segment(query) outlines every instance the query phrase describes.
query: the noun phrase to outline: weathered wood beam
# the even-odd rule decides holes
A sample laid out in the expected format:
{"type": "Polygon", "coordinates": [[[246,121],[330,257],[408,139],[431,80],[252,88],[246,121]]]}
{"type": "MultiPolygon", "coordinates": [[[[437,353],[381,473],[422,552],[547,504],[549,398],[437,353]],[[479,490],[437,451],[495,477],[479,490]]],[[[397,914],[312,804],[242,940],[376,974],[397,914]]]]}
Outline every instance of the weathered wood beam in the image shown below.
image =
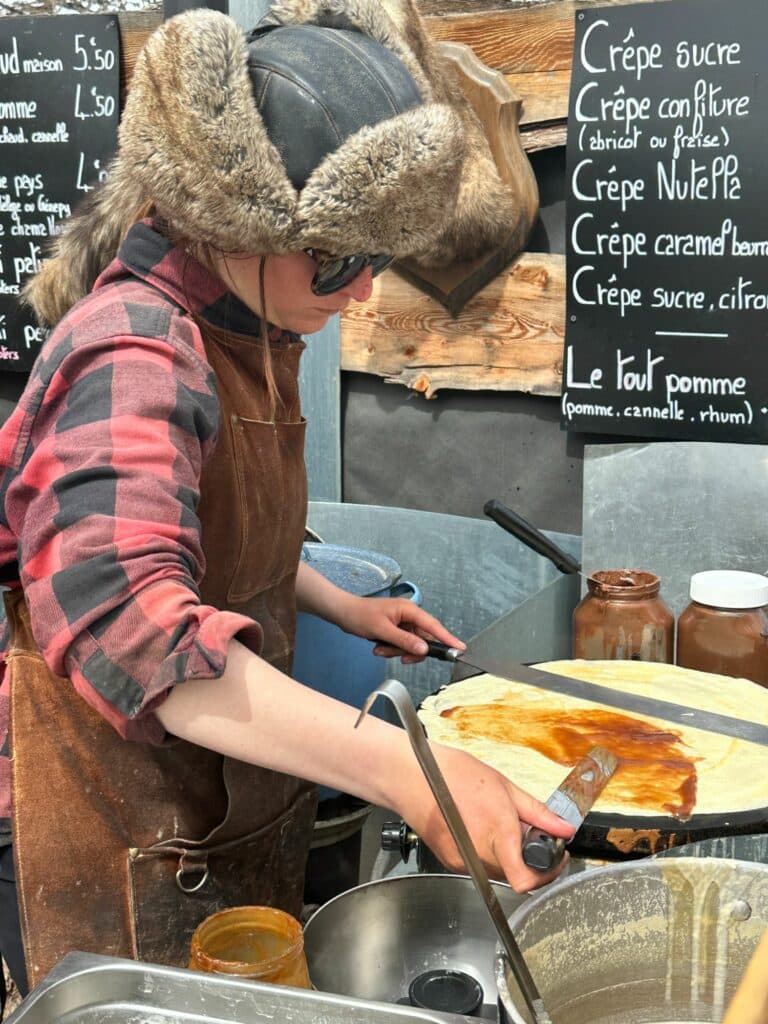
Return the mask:
{"type": "Polygon", "coordinates": [[[531,6],[532,2],[540,6],[544,3],[560,3],[562,0],[417,0],[417,5],[422,15],[427,16],[451,16],[459,14],[466,14],[468,10],[478,14],[499,10],[508,11],[512,8],[526,8],[531,6]]]}
{"type": "Polygon", "coordinates": [[[521,142],[526,153],[531,153],[566,145],[567,133],[567,122],[555,122],[551,124],[527,129],[521,133],[521,142]]]}
{"type": "Polygon", "coordinates": [[[117,13],[121,44],[120,65],[120,80],[121,106],[124,101],[128,85],[132,76],[138,54],[150,34],[162,23],[163,17],[161,9],[139,12],[117,13]]]}
{"type": "MultiPolygon", "coordinates": [[[[428,29],[434,38],[465,43],[470,46],[484,63],[505,73],[536,72],[571,69],[575,16],[579,10],[595,6],[605,6],[603,0],[556,0],[552,3],[505,5],[504,9],[487,9],[485,2],[477,9],[471,4],[463,4],[463,13],[458,13],[459,5],[452,5],[450,13],[429,14],[430,0],[420,0],[419,6],[426,19],[428,29]]],[[[610,5],[622,5],[633,0],[607,0],[610,5]]],[[[659,2],[659,0],[640,0],[640,2],[659,2]]]]}
{"type": "MultiPolygon", "coordinates": [[[[529,10],[534,7],[540,9],[546,6],[562,5],[563,0],[416,0],[418,8],[423,16],[453,16],[467,13],[469,9],[474,13],[481,14],[492,11],[529,10]]],[[[635,2],[654,2],[654,0],[580,0],[578,7],[587,8],[591,6],[615,6],[635,2]]]]}
{"type": "Polygon", "coordinates": [[[575,5],[571,0],[562,0],[558,4],[495,11],[473,12],[445,17],[430,17],[426,19],[428,30],[434,38],[459,42],[469,45],[485,64],[504,73],[522,73],[570,69],[573,44],[575,5]]]}
{"type": "Polygon", "coordinates": [[[364,305],[353,304],[341,316],[341,369],[373,374],[424,393],[429,399],[443,388],[478,390],[515,390],[541,395],[558,395],[560,391],[565,320],[565,258],[559,255],[525,253],[463,308],[460,319],[453,319],[440,305],[391,271],[374,280],[373,298],[364,305]]]}

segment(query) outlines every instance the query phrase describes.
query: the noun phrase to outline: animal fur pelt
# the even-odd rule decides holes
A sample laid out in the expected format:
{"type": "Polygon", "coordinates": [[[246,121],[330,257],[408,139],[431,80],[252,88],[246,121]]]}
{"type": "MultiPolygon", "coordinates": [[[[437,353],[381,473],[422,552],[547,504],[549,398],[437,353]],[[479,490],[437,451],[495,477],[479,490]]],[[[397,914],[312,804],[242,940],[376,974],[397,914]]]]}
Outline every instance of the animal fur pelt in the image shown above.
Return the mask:
{"type": "Polygon", "coordinates": [[[411,0],[276,0],[269,21],[286,25],[309,23],[361,31],[394,51],[409,69],[424,99],[424,104],[356,132],[319,163],[300,192],[293,187],[256,107],[247,68],[247,44],[241,29],[225,15],[207,9],[190,10],[167,21],[149,38],[137,61],[119,131],[119,147],[106,182],[94,190],[69,219],[38,274],[29,281],[23,294],[42,324],[52,325],[91,288],[97,276],[111,262],[128,227],[149,203],[182,236],[228,252],[281,253],[312,247],[343,255],[359,252],[388,253],[400,258],[415,255],[424,262],[439,263],[471,257],[505,238],[517,215],[498,176],[483,133],[447,69],[439,61],[411,0]]]}

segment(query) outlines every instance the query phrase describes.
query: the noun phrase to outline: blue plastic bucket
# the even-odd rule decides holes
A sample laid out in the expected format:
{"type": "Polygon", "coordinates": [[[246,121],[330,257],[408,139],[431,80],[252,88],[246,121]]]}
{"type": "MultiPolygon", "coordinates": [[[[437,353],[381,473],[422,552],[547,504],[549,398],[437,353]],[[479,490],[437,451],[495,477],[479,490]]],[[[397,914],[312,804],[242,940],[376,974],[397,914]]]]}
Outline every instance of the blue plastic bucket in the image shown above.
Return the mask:
{"type": "MultiPolygon", "coordinates": [[[[373,655],[373,643],[346,633],[338,627],[314,615],[299,613],[297,624],[293,677],[306,685],[359,709],[368,694],[383,682],[387,673],[387,659],[373,655]]],[[[411,582],[400,582],[401,570],[397,562],[386,555],[361,549],[322,543],[308,542],[303,546],[302,559],[336,585],[359,596],[370,597],[404,596],[421,606],[422,598],[419,588],[411,582]]],[[[320,788],[321,800],[336,795],[337,791],[320,788]]]]}

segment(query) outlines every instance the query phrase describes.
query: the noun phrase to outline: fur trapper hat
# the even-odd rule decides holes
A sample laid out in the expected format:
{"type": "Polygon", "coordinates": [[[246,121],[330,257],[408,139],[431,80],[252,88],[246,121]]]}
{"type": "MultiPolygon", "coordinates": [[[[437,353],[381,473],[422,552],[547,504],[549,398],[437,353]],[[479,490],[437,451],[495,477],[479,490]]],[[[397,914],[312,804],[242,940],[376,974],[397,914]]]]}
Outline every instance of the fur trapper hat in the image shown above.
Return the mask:
{"type": "Polygon", "coordinates": [[[431,264],[471,258],[507,237],[517,213],[498,176],[483,132],[451,75],[431,46],[411,0],[276,0],[266,21],[271,25],[309,25],[361,33],[392,52],[406,68],[421,96],[421,103],[355,131],[322,158],[297,190],[260,114],[248,65],[248,45],[244,34],[228,16],[206,9],[191,10],[167,21],[148,39],[137,61],[119,128],[119,148],[106,181],[87,196],[52,245],[51,256],[25,288],[25,297],[42,324],[51,325],[92,288],[95,279],[114,257],[125,231],[149,202],[182,236],[224,251],[283,253],[314,247],[340,256],[361,252],[411,256],[431,264]]]}

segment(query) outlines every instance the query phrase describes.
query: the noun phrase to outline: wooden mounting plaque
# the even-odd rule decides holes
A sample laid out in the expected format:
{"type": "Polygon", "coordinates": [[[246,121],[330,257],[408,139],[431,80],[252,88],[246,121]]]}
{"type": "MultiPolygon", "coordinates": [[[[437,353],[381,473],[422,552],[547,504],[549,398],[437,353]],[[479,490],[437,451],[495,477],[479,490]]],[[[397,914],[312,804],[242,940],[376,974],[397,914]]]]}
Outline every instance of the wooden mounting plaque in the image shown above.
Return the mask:
{"type": "Polygon", "coordinates": [[[484,128],[500,178],[513,193],[519,216],[512,232],[504,244],[472,261],[455,263],[445,268],[424,267],[412,260],[400,261],[395,267],[405,278],[440,302],[453,316],[457,316],[472,297],[499,274],[524,247],[534,225],[538,211],[539,196],[535,175],[521,143],[519,129],[522,101],[502,74],[482,64],[468,46],[453,41],[440,44],[441,53],[457,71],[464,94],[484,128]]]}

